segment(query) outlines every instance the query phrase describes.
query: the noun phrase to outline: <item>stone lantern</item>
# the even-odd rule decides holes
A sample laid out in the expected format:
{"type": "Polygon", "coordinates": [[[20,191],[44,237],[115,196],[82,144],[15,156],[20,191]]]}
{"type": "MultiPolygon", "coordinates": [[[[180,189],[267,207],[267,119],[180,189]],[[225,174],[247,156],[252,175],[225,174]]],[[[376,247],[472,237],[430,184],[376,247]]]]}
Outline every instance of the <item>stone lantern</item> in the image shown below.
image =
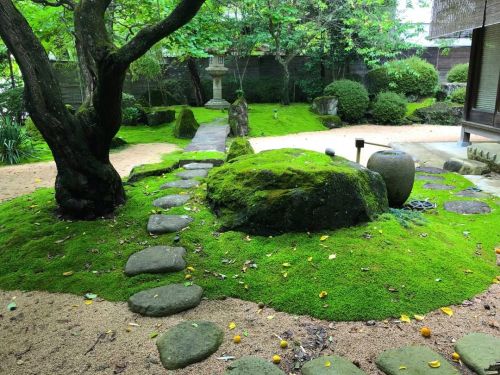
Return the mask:
{"type": "Polygon", "coordinates": [[[216,56],[210,58],[209,65],[206,69],[208,73],[209,73],[213,80],[213,99],[206,103],[204,107],[211,109],[225,109],[229,108],[230,104],[222,98],[222,77],[227,73],[228,69],[224,65],[224,56],[216,56]]]}

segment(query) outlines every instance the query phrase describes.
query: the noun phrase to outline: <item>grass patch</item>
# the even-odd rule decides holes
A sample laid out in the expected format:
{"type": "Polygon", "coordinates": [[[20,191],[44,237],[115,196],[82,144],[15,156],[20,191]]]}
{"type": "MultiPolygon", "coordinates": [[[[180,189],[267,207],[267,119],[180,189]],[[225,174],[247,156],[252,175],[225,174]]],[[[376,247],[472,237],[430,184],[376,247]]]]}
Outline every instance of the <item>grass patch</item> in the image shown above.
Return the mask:
{"type": "MultiPolygon", "coordinates": [[[[412,198],[429,199],[439,205],[437,210],[414,217],[403,214],[384,214],[377,221],[351,228],[310,234],[294,233],[271,237],[249,237],[241,232],[218,233],[219,222],[204,203],[205,192],[203,186],[195,190],[195,197],[184,207],[172,209],[168,213],[189,214],[195,219],[190,228],[182,233],[180,244],[186,248],[188,265],[195,267],[194,282],[205,288],[205,295],[212,299],[230,296],[258,302],[262,301],[278,310],[335,320],[360,320],[398,317],[402,314],[423,314],[442,306],[460,302],[486,289],[498,273],[495,263],[494,246],[500,243],[500,233],[494,229],[500,226],[499,200],[486,199],[494,211],[489,215],[463,216],[441,210],[444,202],[453,198],[450,192],[423,190],[423,181],[417,181],[412,198]],[[258,267],[241,270],[247,261],[254,262],[258,267]],[[328,296],[323,299],[318,298],[321,291],[328,291],[328,296]],[[329,235],[328,239],[320,241],[322,235],[329,235]],[[336,254],[336,259],[329,259],[330,254],[336,254]]],[[[4,289],[42,290],[80,294],[93,292],[110,301],[122,301],[138,291],[175,282],[184,282],[184,274],[124,276],[123,269],[129,256],[147,246],[173,244],[174,234],[155,237],[146,234],[147,219],[153,209],[151,202],[156,198],[179,190],[159,191],[160,185],[175,178],[175,172],[164,176],[150,177],[126,186],[128,202],[118,210],[115,219],[90,222],[59,221],[54,215],[55,206],[53,189],[43,189],[0,205],[0,287],[4,289]],[[75,272],[72,276],[62,276],[67,271],[75,272]]],[[[472,185],[457,174],[445,174],[446,182],[455,186],[457,191],[472,185]]]]}
{"type": "Polygon", "coordinates": [[[419,109],[429,107],[435,103],[437,99],[433,98],[426,98],[418,102],[408,103],[407,106],[407,110],[405,116],[408,117],[414,115],[415,111],[419,109]]]}

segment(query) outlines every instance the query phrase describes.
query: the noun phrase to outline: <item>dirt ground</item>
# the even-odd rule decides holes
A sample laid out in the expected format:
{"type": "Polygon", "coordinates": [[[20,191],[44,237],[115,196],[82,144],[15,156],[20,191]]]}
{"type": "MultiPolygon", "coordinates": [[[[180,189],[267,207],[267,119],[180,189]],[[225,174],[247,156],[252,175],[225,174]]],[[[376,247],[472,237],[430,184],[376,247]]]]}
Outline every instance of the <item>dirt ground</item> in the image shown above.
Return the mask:
{"type": "MultiPolygon", "coordinates": [[[[375,359],[383,350],[408,345],[427,345],[448,359],[452,357],[454,341],[471,332],[482,332],[499,336],[500,285],[492,285],[490,289],[464,305],[453,306],[454,315],[450,317],[438,310],[427,314],[423,322],[401,323],[395,320],[376,322],[371,327],[364,322],[328,322],[304,316],[295,316],[265,308],[261,312],[256,304],[235,299],[220,301],[204,301],[195,309],[166,318],[148,318],[129,312],[126,303],[115,303],[99,300],[87,306],[83,298],[75,295],[40,292],[0,291],[0,374],[10,375],[103,374],[137,374],[216,375],[224,373],[227,363],[219,358],[223,356],[241,357],[251,355],[270,360],[275,353],[283,358],[280,367],[290,374],[299,374],[293,371],[294,355],[304,355],[298,344],[303,346],[306,356],[316,357],[334,353],[346,357],[358,364],[368,374],[382,374],[375,368],[375,359]],[[160,334],[177,323],[185,320],[210,320],[225,329],[225,339],[219,350],[207,360],[181,370],[167,371],[161,366],[152,333],[160,334]],[[432,336],[427,340],[418,331],[424,325],[431,328],[432,336]],[[287,349],[280,349],[278,336],[287,339],[291,346],[287,349]],[[233,344],[232,337],[236,334],[243,335],[241,344],[233,344]],[[15,298],[17,310],[8,312],[6,307],[15,298]],[[236,330],[228,329],[229,322],[236,322],[236,330]]],[[[463,374],[472,373],[457,364],[463,374]]]]}
{"type": "MultiPolygon", "coordinates": [[[[41,187],[50,187],[54,186],[57,171],[55,163],[51,162],[43,162],[0,167],[0,201],[22,195],[30,193],[41,187]]],[[[112,163],[122,177],[127,176],[133,167],[142,164],[155,163],[161,161],[162,154],[170,153],[178,149],[175,145],[163,143],[159,144],[144,144],[132,145],[123,150],[111,154],[110,157],[112,163]]]]}

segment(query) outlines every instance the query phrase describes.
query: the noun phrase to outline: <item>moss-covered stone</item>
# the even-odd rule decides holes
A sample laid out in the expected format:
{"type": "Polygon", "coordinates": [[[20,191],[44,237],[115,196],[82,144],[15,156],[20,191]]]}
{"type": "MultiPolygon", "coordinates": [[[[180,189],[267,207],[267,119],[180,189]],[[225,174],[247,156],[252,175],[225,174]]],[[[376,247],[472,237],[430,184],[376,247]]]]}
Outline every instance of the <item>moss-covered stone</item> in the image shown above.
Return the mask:
{"type": "Polygon", "coordinates": [[[255,152],[248,139],[241,137],[237,137],[239,138],[235,138],[231,145],[226,158],[227,161],[230,161],[238,157],[245,155],[255,154],[255,152]]]}
{"type": "Polygon", "coordinates": [[[380,175],[340,157],[333,158],[320,153],[298,149],[281,149],[267,151],[252,155],[243,156],[211,172],[208,178],[208,201],[220,220],[223,229],[239,229],[258,234],[265,234],[292,231],[310,231],[346,227],[370,220],[388,209],[387,195],[385,185],[380,175]]]}
{"type": "Polygon", "coordinates": [[[150,112],[146,114],[147,118],[147,122],[149,126],[155,126],[167,123],[172,123],[175,119],[175,110],[171,109],[159,109],[150,112]]]}
{"type": "Polygon", "coordinates": [[[330,129],[334,128],[338,128],[342,127],[342,121],[340,117],[336,115],[326,115],[322,116],[318,116],[320,120],[324,126],[330,129]]]}
{"type": "Polygon", "coordinates": [[[183,108],[180,113],[177,119],[175,126],[174,133],[175,137],[180,138],[185,138],[190,139],[194,137],[199,126],[198,122],[196,120],[192,111],[187,108],[183,108]]]}

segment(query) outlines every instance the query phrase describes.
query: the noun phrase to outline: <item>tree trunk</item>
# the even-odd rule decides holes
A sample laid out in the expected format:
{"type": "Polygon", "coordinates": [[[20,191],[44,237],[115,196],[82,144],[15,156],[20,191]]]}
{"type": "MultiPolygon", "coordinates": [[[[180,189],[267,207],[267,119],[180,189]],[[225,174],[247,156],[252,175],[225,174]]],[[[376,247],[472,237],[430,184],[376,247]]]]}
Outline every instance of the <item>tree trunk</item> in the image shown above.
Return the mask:
{"type": "Polygon", "coordinates": [[[282,100],[282,104],[285,105],[290,105],[290,75],[288,63],[284,62],[286,63],[282,63],[283,71],[283,83],[282,100]]]}
{"type": "Polygon", "coordinates": [[[196,106],[201,107],[205,104],[206,101],[203,88],[196,63],[196,60],[192,57],[188,57],[187,64],[191,79],[193,86],[195,98],[196,106]]]}

